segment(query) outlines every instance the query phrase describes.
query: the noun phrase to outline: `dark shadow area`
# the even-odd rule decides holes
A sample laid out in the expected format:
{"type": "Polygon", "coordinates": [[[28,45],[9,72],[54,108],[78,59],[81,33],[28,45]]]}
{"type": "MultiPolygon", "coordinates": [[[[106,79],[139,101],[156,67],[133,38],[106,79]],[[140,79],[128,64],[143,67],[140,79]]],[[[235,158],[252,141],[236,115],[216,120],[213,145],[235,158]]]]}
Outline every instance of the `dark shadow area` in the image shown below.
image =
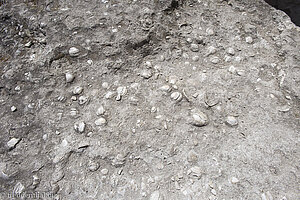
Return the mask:
{"type": "Polygon", "coordinates": [[[293,23],[294,23],[298,26],[300,26],[300,0],[265,0],[265,2],[266,2],[270,5],[277,9],[284,11],[291,19],[293,23]]]}

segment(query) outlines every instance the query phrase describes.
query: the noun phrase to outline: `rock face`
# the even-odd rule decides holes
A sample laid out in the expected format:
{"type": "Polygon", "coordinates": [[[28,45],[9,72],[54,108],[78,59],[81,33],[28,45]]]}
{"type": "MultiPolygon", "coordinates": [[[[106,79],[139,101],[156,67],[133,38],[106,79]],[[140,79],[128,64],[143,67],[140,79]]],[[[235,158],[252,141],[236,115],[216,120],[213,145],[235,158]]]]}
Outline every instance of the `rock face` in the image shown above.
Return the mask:
{"type": "Polygon", "coordinates": [[[300,26],[300,1],[298,0],[265,0],[266,2],[277,9],[279,9],[283,11],[288,15],[290,16],[292,21],[297,25],[300,26]]]}
{"type": "MultiPolygon", "coordinates": [[[[285,13],[272,7],[263,0],[84,0],[37,0],[33,1],[9,0],[0,6],[0,189],[0,199],[8,199],[8,194],[30,194],[41,191],[49,191],[52,199],[149,199],[158,200],[215,199],[299,199],[299,175],[300,59],[300,31],[285,13]]],[[[283,6],[295,14],[293,2],[287,0],[281,5],[277,0],[278,7],[283,6]]]]}

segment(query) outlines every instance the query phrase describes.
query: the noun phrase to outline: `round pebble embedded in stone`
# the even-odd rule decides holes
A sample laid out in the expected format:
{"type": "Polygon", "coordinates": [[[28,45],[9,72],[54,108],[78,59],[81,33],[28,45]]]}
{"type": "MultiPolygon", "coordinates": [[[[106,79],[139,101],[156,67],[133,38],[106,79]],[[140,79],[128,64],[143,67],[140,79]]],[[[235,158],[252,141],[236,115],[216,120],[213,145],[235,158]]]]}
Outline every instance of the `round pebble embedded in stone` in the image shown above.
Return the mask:
{"type": "Polygon", "coordinates": [[[69,55],[73,57],[79,56],[79,52],[80,52],[78,48],[74,47],[71,47],[69,50],[69,55]]]}

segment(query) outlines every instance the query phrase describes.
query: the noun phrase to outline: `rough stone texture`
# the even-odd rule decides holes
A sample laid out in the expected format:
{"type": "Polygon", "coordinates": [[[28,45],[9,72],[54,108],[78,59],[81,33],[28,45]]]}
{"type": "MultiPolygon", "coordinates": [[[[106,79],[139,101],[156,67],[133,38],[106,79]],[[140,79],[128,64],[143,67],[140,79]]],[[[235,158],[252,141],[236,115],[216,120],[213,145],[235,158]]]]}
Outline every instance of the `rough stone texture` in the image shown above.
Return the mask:
{"type": "Polygon", "coordinates": [[[162,200],[223,199],[299,199],[299,179],[300,59],[299,55],[300,31],[283,12],[275,9],[262,0],[207,0],[203,1],[189,0],[127,0],[97,0],[77,1],[69,0],[23,1],[12,0],[0,6],[0,131],[0,159],[2,164],[0,178],[0,199],[8,199],[7,193],[37,192],[50,191],[55,199],[158,199],[162,200]],[[193,110],[201,110],[210,121],[203,126],[196,126],[189,121],[193,110]],[[78,122],[85,122],[84,131],[79,135],[73,126],[78,122]],[[14,149],[8,148],[7,143],[13,137],[21,140],[14,149]],[[239,121],[232,127],[226,123],[226,116],[233,116],[239,121]],[[70,47],[77,47],[81,52],[75,56],[69,56],[70,47]],[[72,94],[76,85],[85,88],[78,94],[72,94]],[[100,126],[94,123],[101,117],[107,122],[100,126]],[[66,73],[72,73],[75,78],[66,81],[66,73]],[[12,106],[18,108],[14,112],[10,111],[12,106]],[[105,110],[97,112],[102,105],[105,110]],[[39,177],[37,182],[32,177],[39,177]]]}

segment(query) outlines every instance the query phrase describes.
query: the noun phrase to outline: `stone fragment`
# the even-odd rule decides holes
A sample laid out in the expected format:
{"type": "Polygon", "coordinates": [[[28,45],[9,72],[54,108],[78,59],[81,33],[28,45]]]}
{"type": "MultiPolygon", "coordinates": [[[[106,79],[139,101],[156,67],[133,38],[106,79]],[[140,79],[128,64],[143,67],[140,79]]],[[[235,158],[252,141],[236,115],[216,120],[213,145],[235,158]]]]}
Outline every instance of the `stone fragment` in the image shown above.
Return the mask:
{"type": "Polygon", "coordinates": [[[207,28],[206,30],[206,34],[209,36],[211,36],[215,34],[214,30],[211,28],[207,28]]]}
{"type": "Polygon", "coordinates": [[[194,112],[191,114],[192,118],[192,123],[195,127],[196,126],[200,127],[208,125],[209,121],[209,120],[206,114],[202,112],[198,111],[199,112],[194,112]]]}
{"type": "Polygon", "coordinates": [[[107,175],[109,171],[107,171],[109,170],[105,168],[101,170],[101,172],[103,175],[107,175]]]}
{"type": "Polygon", "coordinates": [[[71,57],[75,57],[79,56],[80,51],[79,50],[79,49],[75,47],[71,47],[69,50],[69,54],[71,57]]]}
{"type": "Polygon", "coordinates": [[[228,69],[229,72],[233,74],[237,73],[236,72],[236,69],[232,64],[228,69]]]}
{"type": "Polygon", "coordinates": [[[146,79],[148,79],[152,77],[152,73],[151,70],[147,69],[146,69],[141,72],[141,76],[146,79]]]}
{"type": "Polygon", "coordinates": [[[251,44],[253,43],[253,41],[252,37],[249,36],[245,38],[246,42],[246,43],[251,44]]]}
{"type": "Polygon", "coordinates": [[[160,200],[160,195],[159,191],[154,191],[151,195],[149,200],[160,200]]]}
{"type": "Polygon", "coordinates": [[[93,172],[98,170],[100,166],[99,165],[97,162],[91,161],[90,163],[89,161],[88,167],[89,171],[93,172]]]}
{"type": "Polygon", "coordinates": [[[199,46],[198,45],[193,43],[192,45],[191,43],[190,49],[191,47],[191,51],[196,52],[200,51],[199,50],[199,46]]]}
{"type": "Polygon", "coordinates": [[[99,116],[104,114],[105,112],[105,110],[103,106],[101,106],[103,105],[99,106],[96,112],[96,115],[99,116]]]}
{"type": "Polygon", "coordinates": [[[234,49],[230,47],[230,48],[227,49],[227,52],[228,54],[233,56],[234,54],[235,56],[235,50],[234,49]]]}
{"type": "Polygon", "coordinates": [[[73,90],[73,94],[76,95],[78,95],[82,93],[83,92],[83,88],[80,86],[76,86],[73,90]]]}
{"type": "Polygon", "coordinates": [[[195,166],[191,168],[190,171],[193,176],[201,177],[203,173],[202,169],[200,168],[201,167],[195,166]]]}
{"type": "Polygon", "coordinates": [[[238,183],[239,181],[240,180],[235,177],[232,177],[231,179],[231,183],[234,184],[238,183]]]}
{"type": "Polygon", "coordinates": [[[178,82],[178,77],[176,76],[170,76],[168,80],[169,83],[173,85],[176,84],[177,80],[178,82]]]}
{"type": "Polygon", "coordinates": [[[118,87],[117,90],[117,95],[116,100],[119,101],[121,100],[122,96],[124,96],[127,92],[127,88],[125,87],[118,87]]]}
{"type": "Polygon", "coordinates": [[[216,56],[213,57],[209,60],[214,64],[215,64],[219,63],[220,59],[216,56]]]}
{"type": "Polygon", "coordinates": [[[40,182],[40,178],[36,175],[33,175],[33,181],[32,185],[34,188],[38,186],[40,182]]]}
{"type": "Polygon", "coordinates": [[[187,162],[197,162],[198,160],[198,156],[194,150],[191,150],[188,154],[187,160],[189,161],[187,162]]]}
{"type": "Polygon", "coordinates": [[[105,118],[101,117],[96,120],[95,121],[95,125],[98,126],[102,126],[106,124],[107,122],[105,118]]]}
{"type": "Polygon", "coordinates": [[[106,82],[103,82],[102,85],[103,88],[107,89],[109,86],[110,85],[106,82]]]}
{"type": "Polygon", "coordinates": [[[14,138],[10,139],[7,143],[7,145],[9,148],[10,149],[16,148],[14,147],[19,143],[21,139],[19,138],[14,138]]]}
{"type": "Polygon", "coordinates": [[[232,116],[227,116],[226,120],[226,124],[229,126],[234,127],[232,126],[237,126],[238,125],[238,121],[237,121],[236,117],[232,116]]]}
{"type": "Polygon", "coordinates": [[[85,125],[86,127],[85,122],[81,121],[82,122],[78,122],[74,124],[74,127],[75,131],[80,132],[78,133],[83,133],[85,130],[85,125]]]}
{"type": "Polygon", "coordinates": [[[165,92],[169,92],[173,89],[168,85],[162,85],[164,86],[160,87],[160,90],[165,92]]]}
{"type": "Polygon", "coordinates": [[[75,76],[71,73],[67,72],[65,75],[66,82],[69,83],[70,83],[74,80],[75,76]]]}
{"type": "Polygon", "coordinates": [[[14,112],[18,109],[14,106],[12,106],[11,109],[12,112],[14,112]]]}

